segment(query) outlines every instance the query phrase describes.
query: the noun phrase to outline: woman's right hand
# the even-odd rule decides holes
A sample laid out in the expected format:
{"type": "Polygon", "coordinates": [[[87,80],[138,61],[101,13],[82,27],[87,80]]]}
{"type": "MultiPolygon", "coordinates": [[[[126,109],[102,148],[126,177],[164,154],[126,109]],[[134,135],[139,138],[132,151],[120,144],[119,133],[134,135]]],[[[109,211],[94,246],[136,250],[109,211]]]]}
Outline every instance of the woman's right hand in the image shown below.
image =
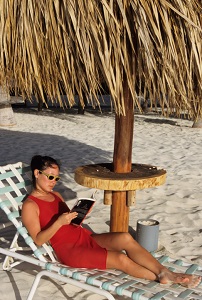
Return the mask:
{"type": "Polygon", "coordinates": [[[76,212],[67,212],[69,213],[64,213],[58,217],[57,221],[58,221],[61,226],[64,225],[69,225],[73,219],[75,219],[78,215],[78,213],[76,212]]]}

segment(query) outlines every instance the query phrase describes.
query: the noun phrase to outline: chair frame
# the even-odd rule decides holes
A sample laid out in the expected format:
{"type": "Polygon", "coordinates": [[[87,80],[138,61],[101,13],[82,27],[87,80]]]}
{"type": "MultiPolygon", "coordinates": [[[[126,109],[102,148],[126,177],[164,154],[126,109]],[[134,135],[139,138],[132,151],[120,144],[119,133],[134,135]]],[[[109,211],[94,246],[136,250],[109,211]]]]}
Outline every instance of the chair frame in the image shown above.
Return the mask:
{"type": "MultiPolygon", "coordinates": [[[[154,300],[163,299],[167,300],[176,299],[202,299],[202,284],[193,289],[183,287],[177,284],[165,285],[142,279],[132,277],[118,270],[104,270],[72,268],[61,264],[57,261],[53,250],[50,245],[45,244],[41,247],[36,246],[20,219],[20,211],[23,200],[30,191],[31,184],[32,186],[30,167],[21,162],[0,167],[0,207],[7,215],[9,222],[5,224],[0,225],[0,229],[12,225],[16,227],[16,232],[8,250],[0,247],[0,253],[4,255],[3,270],[9,271],[18,264],[23,262],[27,262],[33,265],[42,267],[36,276],[28,295],[27,299],[32,300],[42,277],[45,276],[70,284],[103,296],[110,300],[115,300],[115,294],[125,296],[131,299],[142,300],[150,299],[154,300]],[[29,250],[32,249],[33,255],[27,254],[23,247],[19,246],[18,237],[22,236],[29,250]]],[[[191,264],[178,260],[172,259],[168,256],[153,254],[164,265],[174,271],[188,273],[202,276],[202,267],[195,264],[191,264]]]]}

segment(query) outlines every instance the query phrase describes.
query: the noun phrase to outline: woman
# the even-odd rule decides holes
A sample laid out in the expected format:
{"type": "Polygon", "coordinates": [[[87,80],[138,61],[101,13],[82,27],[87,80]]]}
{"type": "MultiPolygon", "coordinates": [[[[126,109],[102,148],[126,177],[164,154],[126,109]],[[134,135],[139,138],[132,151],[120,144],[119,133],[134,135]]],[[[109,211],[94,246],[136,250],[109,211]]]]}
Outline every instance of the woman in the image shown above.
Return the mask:
{"type": "Polygon", "coordinates": [[[95,234],[79,226],[72,225],[71,221],[77,216],[77,212],[71,212],[61,195],[57,192],[53,191],[56,182],[60,179],[59,174],[60,167],[57,161],[51,157],[38,155],[32,158],[31,165],[33,180],[33,190],[24,203],[22,209],[22,220],[33,240],[39,246],[49,241],[51,244],[60,262],[69,266],[76,267],[105,269],[111,268],[115,268],[133,276],[150,280],[157,280],[161,283],[165,284],[169,282],[179,283],[191,287],[197,286],[201,280],[200,276],[177,273],[172,272],[163,266],[148,252],[143,248],[127,233],[111,233],[95,234]],[[125,249],[125,253],[121,252],[125,249]]]}

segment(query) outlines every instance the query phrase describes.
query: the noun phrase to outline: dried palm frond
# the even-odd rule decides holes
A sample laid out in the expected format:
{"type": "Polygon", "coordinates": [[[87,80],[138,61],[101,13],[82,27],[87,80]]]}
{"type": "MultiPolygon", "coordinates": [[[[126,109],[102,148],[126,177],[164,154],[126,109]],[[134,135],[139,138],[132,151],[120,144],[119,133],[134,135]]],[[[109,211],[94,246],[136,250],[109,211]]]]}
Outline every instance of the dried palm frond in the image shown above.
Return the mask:
{"type": "Polygon", "coordinates": [[[195,118],[202,115],[202,4],[196,0],[89,0],[44,0],[40,1],[30,0],[0,0],[0,85],[20,90],[23,96],[31,99],[32,95],[44,99],[44,92],[54,102],[58,102],[62,106],[73,105],[77,93],[82,103],[84,94],[93,106],[99,105],[98,93],[102,93],[102,86],[104,82],[108,87],[115,111],[119,116],[125,113],[123,90],[123,85],[128,85],[134,102],[134,106],[140,107],[137,96],[141,93],[149,98],[152,106],[157,104],[157,98],[162,108],[163,114],[174,112],[179,115],[184,111],[195,118]],[[67,96],[68,103],[61,96],[64,92],[67,96]]]}

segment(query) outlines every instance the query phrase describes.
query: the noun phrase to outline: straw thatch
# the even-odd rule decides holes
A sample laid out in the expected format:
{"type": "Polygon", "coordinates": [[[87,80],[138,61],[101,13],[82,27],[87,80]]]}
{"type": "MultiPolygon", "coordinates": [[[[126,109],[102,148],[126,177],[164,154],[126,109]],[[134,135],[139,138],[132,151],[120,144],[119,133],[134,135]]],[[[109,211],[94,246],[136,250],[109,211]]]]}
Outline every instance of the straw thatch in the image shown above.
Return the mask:
{"type": "Polygon", "coordinates": [[[114,109],[118,115],[124,115],[123,84],[128,84],[135,106],[140,106],[136,96],[142,94],[145,98],[149,98],[152,105],[156,105],[156,99],[160,103],[164,114],[168,114],[173,111],[178,115],[184,111],[195,118],[202,115],[202,1],[192,0],[85,0],[0,0],[0,85],[17,90],[25,97],[41,97],[45,94],[49,96],[53,102],[59,102],[62,107],[67,105],[59,95],[66,93],[70,107],[74,104],[75,94],[78,94],[82,103],[84,94],[93,105],[98,104],[97,94],[102,92],[103,83],[108,86],[114,109]]]}

